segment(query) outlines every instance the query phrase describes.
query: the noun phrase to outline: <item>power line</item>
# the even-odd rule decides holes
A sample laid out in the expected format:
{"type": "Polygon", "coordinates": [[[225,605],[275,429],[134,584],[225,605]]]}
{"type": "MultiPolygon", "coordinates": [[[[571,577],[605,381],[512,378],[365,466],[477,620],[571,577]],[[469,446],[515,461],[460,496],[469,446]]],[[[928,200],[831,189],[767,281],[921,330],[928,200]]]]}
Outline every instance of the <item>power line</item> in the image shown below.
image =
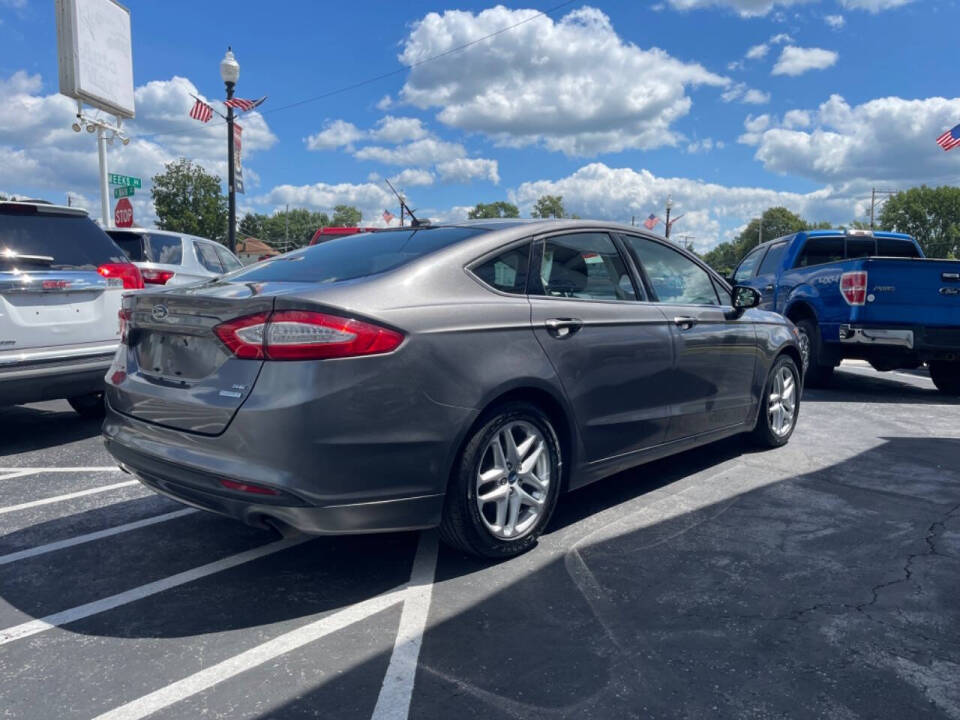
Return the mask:
{"type": "MultiPolygon", "coordinates": [[[[542,17],[546,17],[580,0],[567,0],[518,22],[476,39],[394,70],[376,75],[309,98],[297,101],[261,112],[264,116],[295,108],[369,85],[394,76],[400,75],[412,69],[460,52],[480,43],[505,33],[542,17]]],[[[207,125],[194,131],[167,132],[159,131],[134,136],[142,138],[161,136],[198,136],[208,129],[225,125],[219,122],[214,125],[207,125]]]]}

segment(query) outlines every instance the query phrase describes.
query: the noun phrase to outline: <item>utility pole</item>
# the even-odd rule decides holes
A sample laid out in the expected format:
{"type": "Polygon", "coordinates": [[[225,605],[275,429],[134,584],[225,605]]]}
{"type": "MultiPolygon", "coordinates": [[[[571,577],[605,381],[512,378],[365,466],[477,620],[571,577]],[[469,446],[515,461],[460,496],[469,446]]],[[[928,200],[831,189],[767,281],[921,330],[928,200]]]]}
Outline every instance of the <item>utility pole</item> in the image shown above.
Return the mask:
{"type": "Polygon", "coordinates": [[[287,203],[285,213],[285,233],[284,252],[289,251],[289,203],[287,203]]]}
{"type": "Polygon", "coordinates": [[[877,195],[885,195],[888,197],[896,194],[900,191],[892,190],[879,190],[873,187],[871,195],[870,224],[870,228],[872,231],[875,227],[875,210],[877,203],[877,195]]]}
{"type": "Polygon", "coordinates": [[[668,194],[666,205],[665,237],[669,240],[671,228],[670,217],[672,206],[672,194],[668,194]]]}
{"type": "Polygon", "coordinates": [[[122,119],[117,116],[115,125],[111,125],[101,118],[91,118],[84,115],[82,103],[78,102],[76,119],[71,128],[78,133],[84,128],[90,133],[97,133],[99,169],[100,174],[99,181],[101,200],[101,215],[102,225],[104,229],[110,228],[112,224],[110,209],[108,173],[106,146],[116,138],[120,140],[122,145],[126,146],[130,141],[122,129],[122,119]]]}

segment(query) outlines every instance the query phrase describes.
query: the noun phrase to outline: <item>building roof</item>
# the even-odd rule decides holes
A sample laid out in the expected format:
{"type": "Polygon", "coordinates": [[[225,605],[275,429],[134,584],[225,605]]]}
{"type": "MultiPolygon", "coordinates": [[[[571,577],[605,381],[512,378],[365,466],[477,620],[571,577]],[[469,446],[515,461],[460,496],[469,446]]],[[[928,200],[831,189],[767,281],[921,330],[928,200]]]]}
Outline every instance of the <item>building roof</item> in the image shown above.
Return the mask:
{"type": "Polygon", "coordinates": [[[280,254],[279,252],[264,242],[256,238],[251,237],[241,240],[237,245],[237,253],[251,254],[260,256],[265,255],[276,255],[280,254]]]}

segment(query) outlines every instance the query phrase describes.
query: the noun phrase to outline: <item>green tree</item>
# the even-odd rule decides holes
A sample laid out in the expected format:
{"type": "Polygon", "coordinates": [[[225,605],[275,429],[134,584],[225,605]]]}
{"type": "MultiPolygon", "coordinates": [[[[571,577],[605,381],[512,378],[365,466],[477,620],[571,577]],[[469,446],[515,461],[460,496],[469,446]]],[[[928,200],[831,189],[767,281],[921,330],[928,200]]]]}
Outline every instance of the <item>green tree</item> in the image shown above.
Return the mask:
{"type": "Polygon", "coordinates": [[[300,207],[295,209],[279,211],[271,215],[248,213],[240,222],[240,234],[245,237],[255,237],[279,249],[288,249],[292,247],[301,247],[309,243],[318,228],[331,225],[327,213],[311,211],[300,207]]]}
{"type": "Polygon", "coordinates": [[[925,254],[931,257],[950,258],[960,257],[960,187],[945,186],[931,188],[924,185],[898,193],[886,202],[880,215],[880,225],[882,229],[911,234],[919,242],[925,254]]]}
{"type": "Polygon", "coordinates": [[[729,276],[742,258],[761,241],[761,227],[763,241],[770,240],[813,227],[801,217],[783,207],[774,207],[765,211],[760,219],[753,219],[734,241],[720,244],[702,256],[704,261],[724,276],[729,276]]]}
{"type": "Polygon", "coordinates": [[[356,207],[348,205],[340,205],[334,206],[334,213],[330,225],[334,227],[346,227],[359,226],[362,219],[362,214],[356,207]]]}
{"type": "Polygon", "coordinates": [[[532,211],[532,217],[537,218],[563,218],[565,215],[562,196],[543,195],[539,198],[535,204],[532,211]]]}
{"type": "Polygon", "coordinates": [[[208,173],[201,167],[183,158],[166,165],[164,171],[152,178],[151,194],[157,216],[157,226],[161,229],[187,233],[220,241],[226,236],[228,215],[226,200],[221,191],[221,181],[219,177],[208,173]]]}
{"type": "Polygon", "coordinates": [[[240,222],[238,229],[238,235],[243,238],[252,237],[262,239],[263,231],[263,222],[264,216],[257,213],[246,213],[240,222]]]}
{"type": "Polygon", "coordinates": [[[517,206],[505,201],[498,201],[491,203],[478,203],[475,208],[471,209],[468,214],[468,219],[507,218],[519,218],[519,210],[517,206]]]}

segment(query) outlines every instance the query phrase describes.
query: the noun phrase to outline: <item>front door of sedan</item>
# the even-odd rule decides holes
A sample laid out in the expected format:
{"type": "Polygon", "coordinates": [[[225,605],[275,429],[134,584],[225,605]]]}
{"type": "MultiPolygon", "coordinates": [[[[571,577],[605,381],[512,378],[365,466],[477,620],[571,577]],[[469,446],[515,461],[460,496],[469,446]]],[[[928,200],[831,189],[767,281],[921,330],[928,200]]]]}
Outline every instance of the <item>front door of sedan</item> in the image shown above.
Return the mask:
{"type": "Polygon", "coordinates": [[[669,383],[672,405],[672,419],[666,435],[666,440],[678,440],[742,423],[748,419],[758,400],[754,395],[754,381],[758,352],[755,325],[743,315],[737,316],[732,310],[729,297],[719,298],[717,286],[707,270],[689,256],[663,242],[643,237],[626,235],[623,240],[635,255],[654,294],[671,327],[675,352],[675,361],[669,383]]]}
{"type": "Polygon", "coordinates": [[[587,462],[594,462],[662,443],[669,424],[671,399],[667,381],[673,368],[671,331],[658,307],[646,302],[643,289],[635,285],[624,258],[609,234],[602,232],[578,232],[545,237],[538,242],[530,289],[533,328],[536,336],[555,369],[572,406],[582,439],[587,462]]]}

